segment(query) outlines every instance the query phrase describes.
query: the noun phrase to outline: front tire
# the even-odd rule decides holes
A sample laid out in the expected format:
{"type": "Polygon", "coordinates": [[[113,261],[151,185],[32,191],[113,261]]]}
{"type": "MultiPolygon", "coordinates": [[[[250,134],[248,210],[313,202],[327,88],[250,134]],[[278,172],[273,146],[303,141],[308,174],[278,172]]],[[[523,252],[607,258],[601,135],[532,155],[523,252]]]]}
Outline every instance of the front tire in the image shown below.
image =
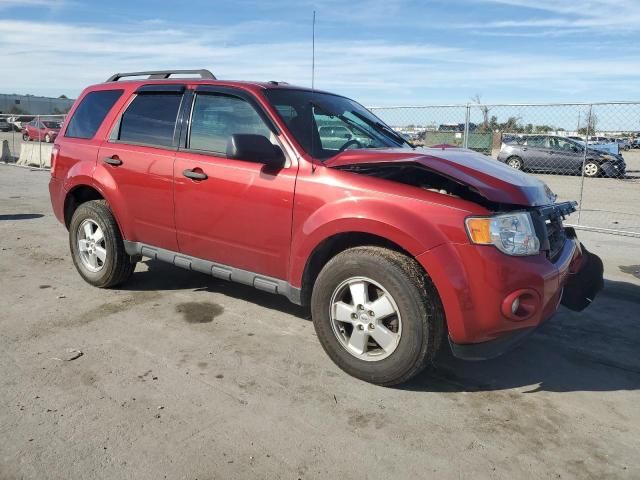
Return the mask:
{"type": "Polygon", "coordinates": [[[44,138],[46,144],[47,143],[51,143],[51,138],[49,134],[46,134],[44,138]]]}
{"type": "Polygon", "coordinates": [[[69,229],[69,238],[71,254],[75,267],[84,280],[93,285],[100,288],[108,288],[121,284],[129,278],[135,269],[136,263],[125,251],[121,233],[113,215],[105,200],[95,200],[84,203],[77,208],[72,217],[69,229]]]}
{"type": "Polygon", "coordinates": [[[587,177],[596,177],[599,175],[600,171],[600,167],[597,163],[592,160],[588,160],[585,164],[583,170],[584,175],[587,177]]]}
{"type": "Polygon", "coordinates": [[[315,330],[322,346],[331,359],[345,372],[359,379],[379,385],[390,386],[405,382],[419,373],[431,362],[441,344],[444,325],[444,315],[441,303],[434,285],[415,260],[401,253],[379,247],[356,247],[338,254],[327,263],[318,276],[312,292],[311,309],[315,330]]]}

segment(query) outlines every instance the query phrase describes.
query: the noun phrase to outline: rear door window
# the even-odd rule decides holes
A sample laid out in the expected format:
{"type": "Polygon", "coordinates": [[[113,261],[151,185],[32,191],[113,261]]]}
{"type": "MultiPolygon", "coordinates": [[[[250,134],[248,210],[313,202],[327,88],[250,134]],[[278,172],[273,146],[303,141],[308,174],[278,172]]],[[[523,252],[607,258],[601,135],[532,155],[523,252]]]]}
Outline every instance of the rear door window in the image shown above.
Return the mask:
{"type": "Polygon", "coordinates": [[[539,148],[546,148],[546,137],[544,136],[533,136],[527,138],[526,145],[530,147],[539,148]]]}
{"type": "Polygon", "coordinates": [[[88,93],[83,99],[70,120],[65,133],[65,137],[88,139],[93,138],[110,110],[123,93],[122,89],[116,90],[101,90],[88,93]]]}
{"type": "Polygon", "coordinates": [[[176,128],[176,121],[182,98],[182,93],[149,93],[137,95],[123,115],[120,124],[118,140],[123,142],[164,147],[173,147],[176,128]]]}

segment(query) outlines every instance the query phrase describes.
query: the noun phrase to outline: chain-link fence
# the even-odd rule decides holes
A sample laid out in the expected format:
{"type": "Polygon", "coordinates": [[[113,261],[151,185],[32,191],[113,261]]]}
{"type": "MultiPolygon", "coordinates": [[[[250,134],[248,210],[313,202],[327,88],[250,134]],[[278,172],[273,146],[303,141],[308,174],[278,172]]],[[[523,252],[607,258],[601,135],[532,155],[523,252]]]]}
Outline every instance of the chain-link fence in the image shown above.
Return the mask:
{"type": "Polygon", "coordinates": [[[453,145],[478,151],[510,166],[535,175],[543,180],[558,196],[558,200],[578,200],[580,209],[568,219],[568,223],[580,228],[640,237],[640,103],[626,102],[584,104],[518,104],[486,105],[476,104],[428,106],[372,107],[372,111],[413,143],[420,146],[453,145]]]}
{"type": "Polygon", "coordinates": [[[0,114],[0,161],[25,166],[44,168],[50,167],[51,152],[53,143],[60,130],[65,115],[22,115],[0,114]]]}
{"type": "MultiPolygon", "coordinates": [[[[640,102],[582,104],[518,104],[373,107],[372,111],[418,146],[451,145],[473,149],[508,165],[539,176],[558,196],[558,200],[578,200],[580,209],[570,217],[569,223],[577,227],[640,237],[640,102]]],[[[1,161],[27,166],[45,168],[50,166],[51,149],[65,115],[22,115],[0,114],[1,161]]]]}

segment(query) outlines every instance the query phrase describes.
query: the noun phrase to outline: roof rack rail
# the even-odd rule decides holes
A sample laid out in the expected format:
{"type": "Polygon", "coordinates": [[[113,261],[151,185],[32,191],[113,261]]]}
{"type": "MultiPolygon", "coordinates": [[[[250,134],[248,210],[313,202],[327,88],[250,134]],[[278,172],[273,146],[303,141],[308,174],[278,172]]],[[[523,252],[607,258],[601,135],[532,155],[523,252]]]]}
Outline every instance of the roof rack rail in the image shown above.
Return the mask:
{"type": "Polygon", "coordinates": [[[108,78],[105,82],[115,82],[125,77],[129,77],[148,76],[148,79],[167,79],[176,74],[193,74],[198,75],[203,79],[209,79],[216,80],[216,78],[210,70],[202,69],[196,70],[169,70],[147,71],[135,72],[117,73],[108,78]]]}

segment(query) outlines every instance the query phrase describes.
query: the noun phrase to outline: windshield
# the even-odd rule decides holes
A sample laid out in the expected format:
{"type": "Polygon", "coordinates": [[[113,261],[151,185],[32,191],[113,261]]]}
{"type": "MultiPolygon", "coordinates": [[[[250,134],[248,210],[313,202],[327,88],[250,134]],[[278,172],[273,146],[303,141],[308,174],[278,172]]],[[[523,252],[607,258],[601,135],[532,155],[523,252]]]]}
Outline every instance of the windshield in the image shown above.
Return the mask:
{"type": "Polygon", "coordinates": [[[319,92],[278,88],[266,90],[265,95],[296,140],[312,157],[325,160],[347,149],[394,148],[411,146],[408,142],[369,111],[357,103],[344,97],[319,92]]]}

